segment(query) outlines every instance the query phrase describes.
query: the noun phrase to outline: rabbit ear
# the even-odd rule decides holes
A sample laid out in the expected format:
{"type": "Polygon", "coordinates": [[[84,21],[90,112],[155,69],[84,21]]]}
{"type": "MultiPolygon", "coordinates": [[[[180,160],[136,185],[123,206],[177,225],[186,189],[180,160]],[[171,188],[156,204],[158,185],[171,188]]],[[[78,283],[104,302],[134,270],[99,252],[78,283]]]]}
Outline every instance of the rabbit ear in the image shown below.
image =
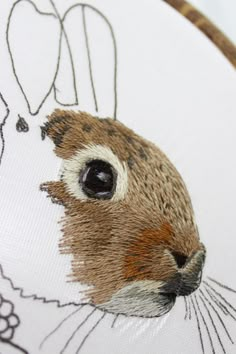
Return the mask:
{"type": "Polygon", "coordinates": [[[62,158],[66,159],[72,156],[77,150],[81,148],[85,145],[92,143],[94,138],[97,134],[100,135],[102,130],[102,122],[97,118],[95,118],[88,114],[84,112],[64,111],[65,110],[56,109],[51,115],[47,117],[48,121],[41,127],[42,135],[43,140],[47,136],[51,138],[55,145],[55,151],[58,156],[62,158]]]}

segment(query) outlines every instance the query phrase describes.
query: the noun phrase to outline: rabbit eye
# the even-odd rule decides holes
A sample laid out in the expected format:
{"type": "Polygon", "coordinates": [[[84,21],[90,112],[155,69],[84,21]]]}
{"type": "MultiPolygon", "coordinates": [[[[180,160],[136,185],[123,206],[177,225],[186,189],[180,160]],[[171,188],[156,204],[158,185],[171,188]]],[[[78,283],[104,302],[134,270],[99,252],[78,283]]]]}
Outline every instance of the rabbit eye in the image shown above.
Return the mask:
{"type": "Polygon", "coordinates": [[[106,200],[110,199],[115,202],[121,201],[125,198],[128,188],[128,175],[126,165],[122,160],[121,162],[114,152],[108,147],[100,145],[95,145],[91,144],[76,152],[71,158],[64,160],[63,165],[63,175],[62,179],[69,194],[79,200],[96,199],[106,200]]]}
{"type": "Polygon", "coordinates": [[[85,168],[81,172],[79,178],[79,183],[83,191],[88,197],[98,199],[111,199],[114,193],[116,188],[117,174],[113,167],[107,162],[98,159],[87,162],[85,168]]]}

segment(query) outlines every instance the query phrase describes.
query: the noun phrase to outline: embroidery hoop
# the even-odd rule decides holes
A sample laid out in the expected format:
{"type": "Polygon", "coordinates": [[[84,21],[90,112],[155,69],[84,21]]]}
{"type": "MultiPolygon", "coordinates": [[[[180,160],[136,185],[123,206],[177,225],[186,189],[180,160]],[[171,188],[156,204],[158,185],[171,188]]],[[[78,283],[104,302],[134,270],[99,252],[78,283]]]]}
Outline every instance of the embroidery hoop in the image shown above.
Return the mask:
{"type": "Polygon", "coordinates": [[[177,11],[188,20],[213,42],[215,45],[236,69],[236,47],[228,37],[209,19],[201,12],[195,7],[184,0],[163,0],[177,11]]]}

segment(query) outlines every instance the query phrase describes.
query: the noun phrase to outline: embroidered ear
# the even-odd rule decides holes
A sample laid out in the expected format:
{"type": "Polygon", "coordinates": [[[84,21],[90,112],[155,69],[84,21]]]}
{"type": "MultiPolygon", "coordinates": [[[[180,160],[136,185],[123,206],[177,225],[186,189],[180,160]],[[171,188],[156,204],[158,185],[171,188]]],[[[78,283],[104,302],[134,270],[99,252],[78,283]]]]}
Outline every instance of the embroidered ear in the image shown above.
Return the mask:
{"type": "Polygon", "coordinates": [[[67,111],[56,109],[48,118],[47,116],[48,120],[41,129],[43,140],[47,136],[51,138],[55,145],[55,151],[58,156],[62,158],[66,159],[72,156],[75,152],[77,150],[83,146],[93,142],[93,138],[101,134],[102,128],[102,122],[97,118],[95,118],[85,112],[81,112],[67,111]]]}

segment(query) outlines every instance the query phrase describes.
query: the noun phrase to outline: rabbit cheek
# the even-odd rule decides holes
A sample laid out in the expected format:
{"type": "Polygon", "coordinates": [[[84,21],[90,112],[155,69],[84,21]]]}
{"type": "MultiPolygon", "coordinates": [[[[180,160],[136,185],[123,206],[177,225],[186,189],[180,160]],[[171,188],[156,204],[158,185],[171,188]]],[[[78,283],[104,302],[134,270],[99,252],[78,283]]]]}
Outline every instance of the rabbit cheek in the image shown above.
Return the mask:
{"type": "Polygon", "coordinates": [[[160,229],[154,230],[144,230],[131,245],[126,255],[125,260],[124,274],[126,281],[152,280],[159,281],[159,280],[164,281],[174,275],[176,271],[172,261],[170,258],[165,256],[165,249],[170,247],[172,238],[172,228],[168,223],[164,223],[160,229]]]}
{"type": "Polygon", "coordinates": [[[71,199],[70,198],[67,191],[66,191],[64,183],[60,181],[52,181],[54,182],[50,182],[42,183],[40,186],[40,190],[46,192],[53,202],[60,204],[65,204],[67,200],[71,199]]]}

